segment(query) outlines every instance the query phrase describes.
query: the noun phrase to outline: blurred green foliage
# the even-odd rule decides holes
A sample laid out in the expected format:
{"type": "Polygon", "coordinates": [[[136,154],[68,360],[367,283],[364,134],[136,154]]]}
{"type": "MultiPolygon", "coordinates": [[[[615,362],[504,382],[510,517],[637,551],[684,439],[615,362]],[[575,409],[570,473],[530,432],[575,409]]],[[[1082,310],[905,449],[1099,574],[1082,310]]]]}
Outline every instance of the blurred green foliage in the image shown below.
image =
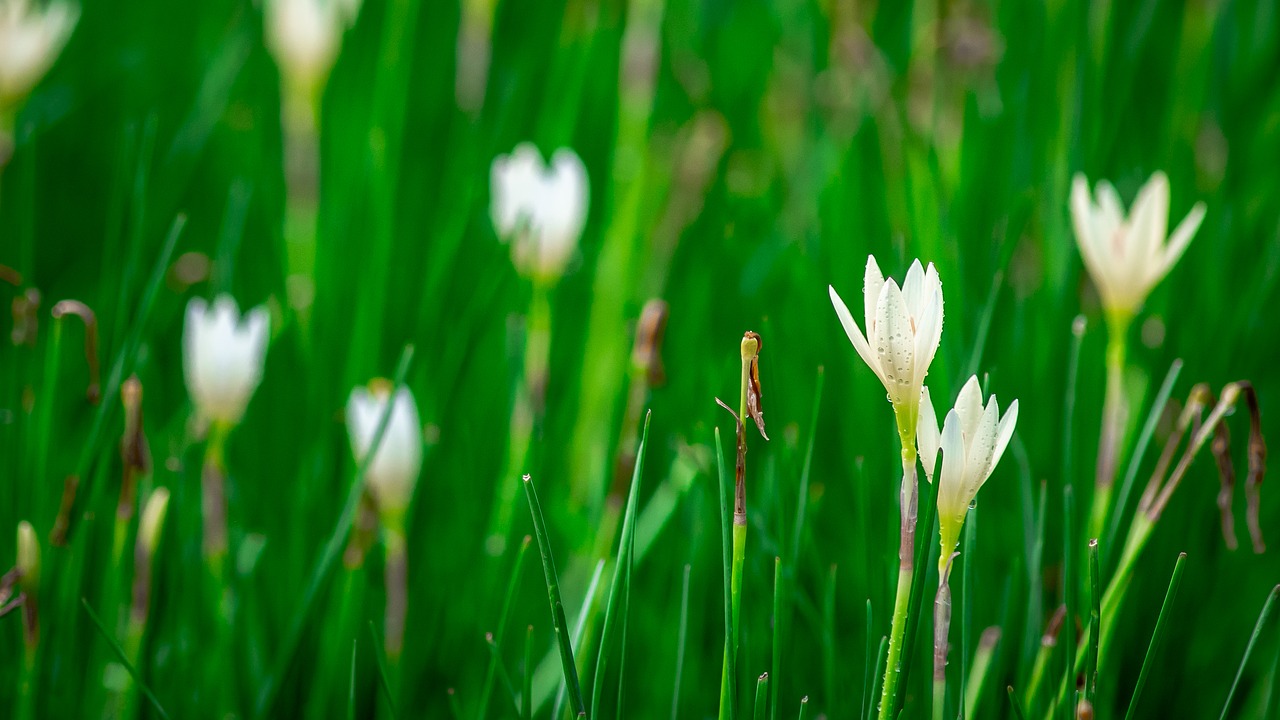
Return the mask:
{"type": "MultiPolygon", "coordinates": [[[[360,717],[384,703],[369,623],[382,627],[381,552],[353,573],[339,564],[323,581],[295,654],[280,655],[323,545],[333,533],[354,471],[341,413],[352,386],[392,372],[406,342],[417,348],[408,378],[428,428],[426,461],[409,519],[409,621],[393,699],[402,717],[445,717],[451,698],[474,715],[518,542],[492,557],[484,544],[503,472],[528,290],[488,222],[489,161],[522,140],[577,149],[592,177],[592,205],[578,260],[552,293],[552,341],[545,404],[526,469],[538,483],[572,625],[594,567],[601,524],[623,417],[634,322],[647,298],[664,298],[671,311],[662,353],[666,379],[644,403],[653,413],[639,507],[691,477],[632,573],[622,703],[629,717],[665,717],[676,693],[682,717],[715,714],[723,639],[719,509],[711,428],[733,429],[712,399],[736,397],[741,332],[762,334],[761,378],[771,442],[751,439],[740,693],[745,714],[756,676],[770,667],[774,556],[783,557],[792,610],[783,627],[779,713],[792,713],[803,694],[827,717],[852,717],[861,705],[870,600],[874,644],[888,629],[897,547],[897,443],[882,387],[849,346],[826,297],[830,283],[856,308],[867,253],[898,278],[915,256],[938,265],[947,304],[942,346],[928,381],[935,398],[951,398],[970,372],[1023,409],[1013,450],[981,494],[952,633],[952,671],[971,660],[982,627],[1003,627],[977,717],[1012,717],[1004,686],[1022,691],[1046,618],[1062,600],[1063,539],[1084,557],[1084,529],[1062,527],[1064,487],[1087,509],[1102,399],[1104,326],[1070,228],[1066,199],[1072,173],[1111,179],[1127,202],[1153,170],[1169,173],[1174,222],[1201,199],[1209,213],[1184,258],[1148,301],[1131,338],[1131,361],[1148,401],[1175,357],[1185,362],[1176,398],[1197,382],[1253,381],[1267,431],[1280,410],[1280,332],[1272,311],[1280,297],[1280,26],[1276,1],[849,3],[790,0],[365,1],[323,98],[314,312],[305,334],[285,306],[284,181],[278,71],[263,45],[260,9],[248,1],[146,2],[85,2],[75,36],[18,116],[15,154],[0,178],[0,262],[22,273],[21,289],[2,285],[6,302],[30,286],[43,295],[37,346],[0,345],[0,558],[14,558],[16,523],[28,518],[45,544],[35,708],[40,717],[98,716],[114,656],[80,605],[106,606],[106,549],[120,474],[118,388],[104,387],[103,428],[96,435],[78,324],[65,320],[56,362],[49,351],[54,300],[78,298],[97,311],[104,380],[118,358],[141,378],[156,483],[174,492],[139,670],[171,717],[205,717],[216,701],[251,715],[268,676],[280,689],[267,715],[333,717],[351,699],[360,717]],[[262,386],[227,448],[236,612],[209,619],[199,596],[199,443],[191,439],[180,363],[184,303],[220,291],[272,307],[274,336],[262,386]],[[187,216],[173,257],[199,252],[213,261],[208,279],[188,285],[170,268],[150,308],[142,292],[177,213],[187,216]],[[82,473],[67,547],[47,543],[67,474],[82,473]],[[1071,321],[1087,318],[1073,415],[1065,415],[1071,321]],[[815,433],[805,528],[790,558],[805,449],[815,433]],[[674,685],[684,566],[690,566],[687,644],[680,687],[674,685]],[[1041,492],[1048,508],[1041,573],[1028,575],[1041,492]],[[227,624],[233,645],[216,665],[206,657],[209,622],[227,624]],[[49,415],[54,433],[47,457],[34,457],[35,420],[49,415]],[[826,379],[816,428],[808,424],[820,366],[826,379]],[[828,579],[835,579],[833,628],[823,622],[828,579]]],[[[1214,465],[1206,456],[1197,461],[1146,550],[1115,635],[1121,657],[1101,681],[1102,717],[1127,705],[1177,553],[1188,553],[1186,574],[1139,710],[1142,717],[1210,717],[1220,711],[1259,609],[1280,574],[1277,556],[1223,547],[1214,465]]],[[[524,561],[500,658],[518,692],[527,671],[521,638],[532,624],[535,663],[555,646],[535,555],[524,561]]],[[[1248,664],[1230,717],[1260,717],[1276,704],[1277,627],[1270,625],[1248,664]]],[[[927,713],[929,635],[926,611],[906,692],[909,717],[927,713]]],[[[0,623],[0,677],[18,678],[22,629],[16,613],[0,623]]],[[[1275,494],[1263,498],[1262,528],[1280,527],[1275,494]]],[[[521,495],[515,495],[516,539],[532,530],[521,495]]],[[[0,682],[0,708],[17,706],[20,685],[0,682]]],[[[499,681],[490,715],[515,716],[499,681]]],[[[578,648],[587,689],[595,652],[578,648]]],[[[1243,468],[1243,420],[1235,419],[1237,465],[1243,468]]]]}

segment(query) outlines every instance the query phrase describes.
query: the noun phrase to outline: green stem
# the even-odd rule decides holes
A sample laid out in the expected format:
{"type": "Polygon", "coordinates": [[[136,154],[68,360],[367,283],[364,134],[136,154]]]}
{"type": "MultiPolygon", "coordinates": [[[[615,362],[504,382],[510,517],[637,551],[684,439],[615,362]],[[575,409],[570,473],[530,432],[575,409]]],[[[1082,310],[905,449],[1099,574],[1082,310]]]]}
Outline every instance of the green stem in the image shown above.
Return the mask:
{"type": "Polygon", "coordinates": [[[491,555],[501,555],[504,551],[514,518],[516,495],[519,489],[509,478],[521,476],[533,470],[527,466],[536,422],[541,413],[548,373],[551,330],[551,317],[549,297],[550,287],[544,282],[534,281],[527,317],[522,378],[518,381],[512,410],[506,468],[500,484],[499,500],[495,509],[486,548],[491,555]]]}
{"type": "Polygon", "coordinates": [[[216,422],[211,425],[205,447],[202,475],[202,516],[204,532],[203,553],[215,588],[222,588],[224,581],[224,568],[228,545],[227,540],[227,508],[225,492],[225,474],[224,447],[227,427],[216,422]]]}
{"type": "Polygon", "coordinates": [[[902,565],[899,570],[889,644],[878,717],[882,720],[891,720],[895,701],[897,681],[900,672],[899,665],[902,649],[902,640],[906,628],[913,572],[911,565],[902,565]]]}
{"type": "Polygon", "coordinates": [[[1128,415],[1128,401],[1124,386],[1128,331],[1132,318],[1132,314],[1112,312],[1107,314],[1108,340],[1106,355],[1106,387],[1097,463],[1095,490],[1089,522],[1089,537],[1100,537],[1110,510],[1113,486],[1119,462],[1120,448],[1128,415]]]}

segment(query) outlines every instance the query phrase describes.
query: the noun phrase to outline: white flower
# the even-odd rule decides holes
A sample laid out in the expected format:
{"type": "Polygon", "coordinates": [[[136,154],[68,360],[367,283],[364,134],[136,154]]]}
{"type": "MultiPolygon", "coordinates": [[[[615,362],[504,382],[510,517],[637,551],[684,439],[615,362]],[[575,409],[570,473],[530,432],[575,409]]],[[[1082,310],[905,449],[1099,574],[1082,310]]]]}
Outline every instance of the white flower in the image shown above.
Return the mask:
{"type": "Polygon", "coordinates": [[[1169,183],[1164,172],[1156,172],[1140,190],[1127,218],[1114,188],[1105,180],[1096,184],[1096,202],[1090,197],[1087,179],[1080,173],[1074,178],[1070,204],[1075,233],[1082,257],[1106,309],[1124,316],[1131,315],[1138,310],[1151,290],[1168,272],[1183,254],[1205,216],[1205,205],[1198,202],[1166,241],[1169,207],[1169,183]]]}
{"type": "Polygon", "coordinates": [[[865,337],[846,306],[832,286],[828,288],[831,301],[848,337],[861,357],[882,381],[899,416],[900,431],[913,434],[924,378],[939,345],[943,320],[943,300],[940,280],[932,262],[925,271],[918,260],[913,262],[900,289],[895,280],[884,278],[873,256],[869,255],[864,276],[864,323],[867,331],[865,337]]]}
{"type": "Polygon", "coordinates": [[[545,165],[537,149],[530,143],[520,143],[512,154],[496,157],[491,166],[491,216],[494,228],[501,239],[512,244],[512,259],[518,271],[527,276],[542,280],[555,280],[561,275],[575,250],[586,220],[589,196],[588,178],[584,164],[571,149],[561,148],[554,153],[549,166],[545,165]]]}
{"type": "Polygon", "coordinates": [[[392,405],[390,417],[382,440],[364,476],[381,512],[394,518],[402,516],[411,499],[422,462],[422,430],[416,405],[412,393],[403,385],[396,391],[392,402],[391,384],[385,381],[373,381],[368,388],[358,387],[351,392],[347,408],[347,426],[356,463],[362,462],[370,450],[376,430],[389,401],[392,405]]]}
{"type": "Polygon", "coordinates": [[[942,548],[940,567],[947,562],[958,543],[959,533],[970,505],[1004,453],[1015,429],[1018,413],[1018,401],[1014,400],[1001,418],[996,396],[992,394],[984,408],[978,381],[976,376],[970,378],[959,394],[954,408],[948,412],[940,434],[935,414],[927,388],[922,396],[917,438],[922,463],[927,479],[932,482],[935,474],[937,453],[940,448],[943,454],[937,499],[942,548]]]}
{"type": "Polygon", "coordinates": [[[297,87],[307,92],[313,91],[324,84],[340,50],[342,34],[359,12],[360,2],[348,0],[267,0],[265,11],[266,44],[286,79],[297,87]]]}
{"type": "Polygon", "coordinates": [[[30,0],[0,0],[0,112],[23,98],[47,71],[63,48],[78,20],[79,11],[77,7],[62,0],[54,0],[42,8],[33,6],[30,0]]]}
{"type": "Polygon", "coordinates": [[[264,306],[257,307],[247,313],[242,324],[235,299],[228,295],[221,295],[215,299],[211,311],[203,299],[193,298],[187,306],[183,341],[185,378],[189,392],[201,417],[205,420],[230,425],[238,424],[251,397],[261,381],[269,331],[269,314],[264,306]]]}

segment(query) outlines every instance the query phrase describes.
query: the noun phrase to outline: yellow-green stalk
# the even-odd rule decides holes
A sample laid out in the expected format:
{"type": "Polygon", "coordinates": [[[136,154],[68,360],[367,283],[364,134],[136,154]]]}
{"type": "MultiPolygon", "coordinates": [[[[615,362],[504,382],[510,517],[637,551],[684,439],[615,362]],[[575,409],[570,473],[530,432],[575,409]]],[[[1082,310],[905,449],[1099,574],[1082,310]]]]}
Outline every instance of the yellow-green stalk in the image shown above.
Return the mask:
{"type": "MultiPolygon", "coordinates": [[[[138,666],[149,613],[154,559],[165,521],[170,492],[163,486],[153,491],[146,501],[139,523],[134,553],[134,574],[130,606],[123,648],[126,656],[133,666],[138,666]]],[[[119,717],[136,717],[137,689],[130,676],[124,675],[124,688],[120,691],[119,706],[124,707],[119,717]]]]}

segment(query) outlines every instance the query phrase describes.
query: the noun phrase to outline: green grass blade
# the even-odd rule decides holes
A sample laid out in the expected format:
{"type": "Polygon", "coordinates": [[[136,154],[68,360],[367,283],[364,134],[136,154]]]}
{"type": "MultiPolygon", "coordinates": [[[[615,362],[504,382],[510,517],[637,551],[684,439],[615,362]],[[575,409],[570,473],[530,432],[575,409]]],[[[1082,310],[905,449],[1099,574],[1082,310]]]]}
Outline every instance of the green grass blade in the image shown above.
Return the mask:
{"type": "MultiPolygon", "coordinates": [[[[376,455],[389,424],[394,403],[387,403],[376,427],[367,453],[357,467],[342,513],[312,572],[298,608],[292,616],[292,622],[280,646],[280,653],[273,668],[263,681],[255,705],[254,718],[269,717],[281,680],[289,668],[319,591],[344,546],[344,541],[353,524],[363,486],[363,479],[368,466],[376,455]]],[[[392,387],[402,387],[414,354],[414,345],[405,345],[398,363],[392,387]]]]}
{"type": "Polygon", "coordinates": [[[522,720],[532,720],[532,681],[534,673],[533,658],[533,625],[527,626],[524,650],[524,673],[521,700],[521,714],[522,720]]]}
{"type": "Polygon", "coordinates": [[[1014,689],[1012,685],[1008,685],[1006,688],[1010,703],[1013,710],[1014,717],[1018,720],[1025,720],[1025,715],[1020,702],[1017,697],[1014,689]]]}
{"type": "Polygon", "coordinates": [[[772,658],[771,663],[772,690],[770,694],[769,711],[769,720],[775,720],[777,712],[777,696],[780,689],[779,682],[782,649],[783,627],[783,576],[781,558],[775,556],[773,612],[772,658]]]}
{"type": "Polygon", "coordinates": [[[833,564],[830,568],[824,591],[822,610],[822,637],[824,692],[828,712],[834,713],[837,695],[835,679],[837,631],[836,624],[835,602],[837,583],[837,566],[833,564]]]}
{"type": "Polygon", "coordinates": [[[1237,673],[1225,700],[1219,720],[1225,720],[1228,716],[1236,692],[1247,665],[1248,661],[1260,635],[1269,617],[1273,604],[1280,592],[1280,585],[1276,585],[1270,592],[1257,619],[1239,666],[1237,673]]]}
{"type": "Polygon", "coordinates": [[[1063,575],[1064,601],[1066,608],[1066,620],[1063,625],[1062,635],[1066,661],[1063,673],[1063,693],[1058,699],[1058,708],[1065,716],[1074,717],[1074,703],[1067,699],[1074,697],[1075,687],[1075,674],[1077,643],[1075,635],[1076,589],[1078,587],[1074,553],[1075,501],[1072,485],[1067,485],[1063,490],[1063,532],[1064,536],[1063,553],[1063,575]]]}
{"type": "MultiPolygon", "coordinates": [[[[601,717],[599,710],[603,695],[609,656],[613,648],[620,605],[624,618],[623,637],[617,641],[621,651],[625,649],[625,617],[627,601],[630,591],[630,579],[640,481],[643,475],[650,416],[646,414],[645,423],[633,470],[633,474],[621,531],[614,573],[606,603],[605,613],[593,681],[591,717],[601,717]]],[[[619,680],[621,684],[622,675],[620,659],[619,680]]]]}
{"type": "Polygon", "coordinates": [[[800,708],[798,716],[798,720],[806,720],[807,716],[808,704],[808,696],[803,696],[800,703],[800,708]]]}
{"type": "Polygon", "coordinates": [[[731,593],[732,553],[731,524],[733,487],[727,476],[719,427],[714,430],[717,468],[720,496],[720,513],[722,541],[724,610],[725,616],[725,647],[722,672],[721,693],[721,704],[718,715],[721,720],[732,720],[734,713],[736,686],[734,660],[732,649],[732,641],[734,634],[731,593]]]}
{"type": "MultiPolygon", "coordinates": [[[[525,536],[517,553],[512,569],[499,620],[497,631],[494,635],[494,644],[500,647],[503,640],[511,609],[526,554],[532,540],[531,536],[525,536]]],[[[482,687],[479,708],[477,715],[480,719],[486,718],[495,674],[497,670],[498,658],[495,654],[491,659],[487,669],[484,683],[482,687]]]]}
{"type": "Polygon", "coordinates": [[[378,671],[379,684],[384,694],[387,705],[388,713],[393,720],[397,715],[395,707],[394,697],[389,680],[389,676],[385,663],[385,654],[381,645],[376,628],[371,619],[367,625],[370,635],[376,667],[378,671]]]}
{"type": "Polygon", "coordinates": [[[1098,545],[1098,540],[1094,538],[1089,540],[1088,544],[1090,580],[1090,618],[1088,655],[1086,667],[1085,698],[1091,705],[1095,703],[1098,667],[1099,635],[1101,627],[1100,618],[1100,591],[1098,545]]]}
{"type": "MultiPolygon", "coordinates": [[[[876,658],[872,655],[873,649],[873,624],[872,601],[868,598],[866,604],[866,646],[864,668],[863,699],[871,697],[873,689],[874,678],[871,674],[876,663],[876,658]]],[[[865,720],[870,710],[868,703],[860,703],[860,720],[865,720]]]]}
{"type": "Polygon", "coordinates": [[[867,712],[866,716],[870,718],[875,716],[875,704],[876,700],[879,695],[879,685],[881,681],[879,679],[883,677],[884,665],[887,660],[888,636],[882,636],[877,653],[875,668],[872,680],[873,682],[871,691],[864,700],[867,712]]]}
{"type": "Polygon", "coordinates": [[[570,706],[575,716],[584,713],[584,706],[577,671],[560,593],[558,578],[542,511],[531,477],[525,474],[523,484],[530,508],[543,565],[554,629],[559,650],[562,668],[570,706]]]}
{"type": "Polygon", "coordinates": [[[126,670],[153,707],[159,716],[167,720],[169,717],[150,688],[144,683],[142,678],[128,658],[123,649],[112,639],[111,635],[89,605],[87,599],[82,598],[81,603],[88,616],[116,656],[118,660],[126,670]]]}
{"type": "Polygon", "coordinates": [[[757,683],[754,705],[754,720],[766,720],[768,716],[769,674],[766,672],[759,676],[757,683]]]}
{"type": "Polygon", "coordinates": [[[1151,669],[1165,631],[1167,622],[1178,590],[1183,572],[1185,568],[1186,553],[1180,553],[1176,561],[1170,582],[1152,636],[1147,652],[1144,658],[1138,679],[1125,716],[1126,720],[1134,719],[1140,696],[1151,669]]]}
{"type": "Polygon", "coordinates": [[[349,687],[347,707],[347,716],[348,720],[354,720],[355,716],[356,680],[357,640],[353,639],[351,657],[349,676],[349,687]]]}
{"type": "Polygon", "coordinates": [[[687,638],[691,565],[685,564],[683,574],[681,604],[681,612],[677,643],[677,654],[675,664],[675,675],[672,704],[672,720],[677,720],[687,638]]]}
{"type": "Polygon", "coordinates": [[[812,409],[810,417],[810,435],[806,449],[804,461],[799,481],[798,498],[789,567],[796,569],[807,516],[807,506],[812,463],[816,441],[819,414],[825,375],[824,369],[821,365],[817,371],[817,376],[812,409]]]}
{"type": "Polygon", "coordinates": [[[1179,358],[1172,363],[1156,396],[1139,436],[1112,510],[1112,518],[1106,529],[1101,548],[1103,565],[1112,557],[1111,550],[1115,545],[1122,523],[1129,517],[1125,512],[1143,459],[1182,368],[1183,363],[1179,358]]]}
{"type": "MultiPolygon", "coordinates": [[[[572,636],[572,646],[576,648],[582,647],[592,611],[603,575],[605,562],[603,558],[597,561],[582,602],[572,636]]],[[[554,674],[555,657],[559,652],[553,648],[539,667],[534,679],[535,694],[534,707],[535,713],[544,704],[545,698],[550,697],[550,691],[543,692],[538,690],[539,686],[547,687],[558,686],[553,706],[552,717],[558,718],[563,716],[564,705],[567,700],[566,685],[562,682],[549,683],[544,681],[543,668],[544,664],[554,674]]]]}

